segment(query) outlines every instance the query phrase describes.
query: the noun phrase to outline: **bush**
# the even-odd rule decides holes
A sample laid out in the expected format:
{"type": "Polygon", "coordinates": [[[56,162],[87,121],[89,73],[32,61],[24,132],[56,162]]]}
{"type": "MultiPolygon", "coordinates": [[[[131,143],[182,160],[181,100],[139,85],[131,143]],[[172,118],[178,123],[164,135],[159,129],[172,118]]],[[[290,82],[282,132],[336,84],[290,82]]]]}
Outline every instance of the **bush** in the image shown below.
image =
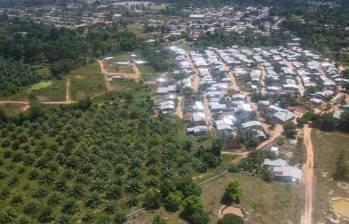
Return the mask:
{"type": "Polygon", "coordinates": [[[233,202],[239,203],[243,193],[243,190],[238,181],[232,181],[226,186],[225,193],[223,197],[223,201],[229,204],[233,202]]]}
{"type": "Polygon", "coordinates": [[[228,215],[223,215],[225,216],[216,223],[218,224],[244,224],[244,222],[242,218],[236,215],[230,214],[226,214],[228,215]]]}
{"type": "Polygon", "coordinates": [[[173,192],[170,192],[168,196],[165,199],[164,204],[165,208],[169,211],[174,212],[178,209],[182,202],[183,194],[181,192],[177,191],[173,192]]]}

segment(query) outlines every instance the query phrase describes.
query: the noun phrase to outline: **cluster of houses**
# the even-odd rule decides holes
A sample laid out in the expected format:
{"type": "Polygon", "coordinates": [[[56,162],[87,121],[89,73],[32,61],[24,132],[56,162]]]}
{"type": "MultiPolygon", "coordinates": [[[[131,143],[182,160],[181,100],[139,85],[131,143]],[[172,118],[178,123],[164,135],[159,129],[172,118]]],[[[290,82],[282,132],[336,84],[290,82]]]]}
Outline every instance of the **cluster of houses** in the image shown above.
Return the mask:
{"type": "Polygon", "coordinates": [[[275,48],[249,48],[234,46],[224,49],[208,48],[202,51],[185,50],[175,46],[168,47],[174,53],[176,63],[178,68],[177,73],[185,74],[183,78],[164,83],[159,82],[157,93],[163,95],[163,101],[159,102],[159,110],[166,113],[176,111],[176,93],[182,93],[186,88],[194,92],[195,97],[186,98],[184,104],[185,119],[187,123],[188,133],[195,135],[204,135],[211,129],[215,129],[225,135],[235,136],[239,129],[253,130],[260,140],[267,138],[260,121],[256,116],[257,111],[268,117],[267,122],[271,121],[282,124],[295,118],[295,113],[287,108],[282,108],[278,103],[267,100],[262,100],[255,104],[251,100],[250,94],[254,92],[269,96],[278,96],[283,94],[302,95],[307,95],[311,103],[318,104],[336,95],[338,82],[349,81],[342,79],[335,65],[329,60],[310,51],[301,48],[295,39],[293,43],[275,48]],[[233,82],[239,88],[234,88],[233,82]]]}
{"type": "Polygon", "coordinates": [[[258,92],[269,95],[276,95],[288,93],[303,96],[307,90],[315,90],[309,91],[312,103],[318,104],[331,97],[336,93],[336,89],[340,82],[349,82],[341,77],[334,63],[329,60],[322,57],[307,50],[302,49],[297,43],[291,43],[286,47],[272,48],[268,49],[256,48],[241,48],[236,46],[226,49],[216,50],[222,59],[230,66],[235,75],[236,79],[243,83],[248,90],[258,92]]]}
{"type": "Polygon", "coordinates": [[[241,9],[237,9],[231,6],[226,6],[219,8],[208,7],[206,8],[197,8],[191,7],[183,9],[181,13],[188,15],[188,17],[181,20],[171,21],[170,25],[171,35],[181,35],[183,32],[195,39],[204,33],[210,32],[214,32],[217,27],[220,27],[223,31],[228,33],[232,32],[241,33],[248,29],[253,30],[253,32],[265,35],[269,35],[272,30],[277,29],[283,19],[277,16],[271,17],[269,13],[270,9],[269,7],[248,7],[241,9]]]}

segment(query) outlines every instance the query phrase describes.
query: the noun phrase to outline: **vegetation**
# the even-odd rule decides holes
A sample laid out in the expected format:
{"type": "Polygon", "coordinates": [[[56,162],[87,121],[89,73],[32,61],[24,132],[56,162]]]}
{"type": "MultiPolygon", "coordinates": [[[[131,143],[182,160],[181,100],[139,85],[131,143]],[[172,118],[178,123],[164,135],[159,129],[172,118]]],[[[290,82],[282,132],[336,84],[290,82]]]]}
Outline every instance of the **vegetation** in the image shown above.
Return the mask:
{"type": "Polygon", "coordinates": [[[21,87],[29,85],[35,83],[44,78],[44,77],[34,70],[31,67],[20,62],[5,60],[0,58],[0,96],[8,96],[17,92],[21,87]]]}
{"type": "Polygon", "coordinates": [[[296,126],[293,121],[288,121],[283,124],[284,134],[287,138],[293,139],[295,138],[297,133],[296,126]]]}
{"type": "Polygon", "coordinates": [[[181,214],[184,219],[190,223],[195,224],[204,224],[208,223],[208,214],[204,212],[203,205],[201,198],[197,196],[193,195],[186,198],[183,202],[183,210],[181,214]]]}
{"type": "Polygon", "coordinates": [[[0,17],[0,68],[5,66],[9,69],[1,69],[0,77],[1,83],[1,96],[6,92],[7,95],[17,91],[19,87],[26,86],[44,79],[51,78],[59,78],[68,73],[77,66],[87,63],[91,59],[113,52],[134,50],[137,46],[137,41],[136,36],[119,26],[113,25],[101,27],[91,27],[86,34],[83,29],[76,29],[74,30],[36,23],[27,18],[9,18],[3,13],[0,17]],[[46,65],[50,71],[50,76],[42,76],[36,73],[34,65],[46,65]],[[12,74],[12,71],[18,66],[20,69],[12,74]],[[9,66],[10,62],[13,67],[9,66]]]}
{"type": "Polygon", "coordinates": [[[317,190],[314,198],[315,222],[326,221],[323,211],[328,208],[328,203],[331,198],[336,197],[347,197],[347,191],[338,187],[337,181],[341,181],[346,180],[341,178],[348,168],[341,167],[346,163],[348,167],[349,163],[349,159],[348,154],[342,152],[347,152],[349,141],[349,135],[337,132],[324,132],[313,128],[312,135],[312,139],[314,151],[314,162],[317,190]],[[329,192],[333,192],[330,195],[329,192]]]}
{"type": "Polygon", "coordinates": [[[30,222],[40,223],[63,220],[69,220],[74,223],[80,223],[114,220],[120,224],[125,218],[125,213],[135,206],[145,206],[150,209],[157,209],[165,201],[175,207],[178,202],[169,199],[179,195],[184,199],[184,217],[194,223],[207,223],[207,217],[199,204],[200,187],[191,180],[197,164],[203,163],[202,158],[195,158],[198,148],[191,137],[187,137],[182,123],[169,116],[153,117],[152,112],[152,102],[147,91],[139,87],[131,92],[111,93],[96,99],[98,103],[85,100],[70,106],[43,109],[39,104],[32,106],[28,114],[13,118],[5,118],[0,127],[1,140],[0,173],[0,192],[1,214],[5,214],[9,224],[24,219],[30,222]]]}
{"type": "Polygon", "coordinates": [[[241,187],[239,182],[235,180],[236,181],[232,181],[226,186],[225,193],[223,197],[223,201],[224,201],[229,204],[233,202],[238,203],[239,203],[243,193],[243,191],[242,187],[241,187]]]}
{"type": "Polygon", "coordinates": [[[228,215],[224,215],[224,217],[216,223],[219,224],[244,224],[244,223],[243,219],[239,216],[231,214],[226,214],[228,215]]]}

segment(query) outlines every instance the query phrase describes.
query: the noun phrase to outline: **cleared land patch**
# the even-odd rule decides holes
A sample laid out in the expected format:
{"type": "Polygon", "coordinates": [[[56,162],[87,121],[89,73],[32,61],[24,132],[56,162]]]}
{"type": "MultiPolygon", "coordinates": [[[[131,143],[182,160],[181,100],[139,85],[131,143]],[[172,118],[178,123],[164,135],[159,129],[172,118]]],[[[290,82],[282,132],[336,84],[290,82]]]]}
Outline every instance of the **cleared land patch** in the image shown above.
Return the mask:
{"type": "Polygon", "coordinates": [[[313,130],[312,134],[312,138],[314,147],[314,160],[315,166],[314,173],[316,180],[316,188],[314,206],[315,206],[314,223],[317,223],[321,221],[326,221],[326,223],[331,223],[325,219],[326,213],[328,212],[330,199],[334,197],[349,197],[348,193],[344,190],[338,187],[337,182],[333,180],[333,175],[336,169],[336,159],[339,155],[342,150],[348,150],[349,142],[349,135],[341,133],[335,132],[322,132],[318,130],[313,130]]]}

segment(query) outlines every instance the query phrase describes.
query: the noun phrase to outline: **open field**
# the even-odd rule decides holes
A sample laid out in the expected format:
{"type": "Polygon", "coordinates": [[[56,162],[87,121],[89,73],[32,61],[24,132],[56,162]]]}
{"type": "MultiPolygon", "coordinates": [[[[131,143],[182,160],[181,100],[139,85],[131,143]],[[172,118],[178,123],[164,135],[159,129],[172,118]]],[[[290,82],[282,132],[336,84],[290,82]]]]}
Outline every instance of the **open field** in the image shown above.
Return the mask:
{"type": "MultiPolygon", "coordinates": [[[[228,174],[202,186],[202,198],[206,207],[206,211],[210,214],[210,224],[215,224],[218,219],[218,211],[222,205],[220,202],[225,190],[225,186],[232,180],[238,180],[244,189],[244,193],[240,204],[249,214],[250,223],[257,224],[266,224],[275,223],[276,219],[278,224],[287,223],[299,223],[301,213],[303,206],[303,200],[301,200],[302,191],[300,185],[295,185],[277,182],[269,183],[264,182],[262,179],[241,174],[232,174],[228,173],[228,174]]],[[[181,224],[185,222],[179,218],[179,213],[168,213],[162,208],[155,212],[142,212],[129,219],[127,223],[132,224],[140,223],[140,219],[144,223],[150,224],[154,214],[158,213],[169,223],[181,224]]]]}
{"type": "Polygon", "coordinates": [[[101,73],[98,65],[95,61],[95,63],[89,64],[73,71],[66,77],[71,79],[71,96],[72,100],[80,100],[87,97],[93,97],[105,91],[106,89],[102,73],[101,73]]]}
{"type": "Polygon", "coordinates": [[[135,34],[138,38],[143,39],[148,39],[153,38],[153,37],[152,33],[146,33],[145,34],[144,29],[142,24],[137,24],[138,23],[134,24],[131,24],[127,26],[127,29],[135,34]]]}
{"type": "Polygon", "coordinates": [[[28,99],[30,95],[32,95],[36,97],[41,101],[63,101],[65,98],[65,80],[63,79],[59,79],[61,80],[57,80],[43,81],[24,88],[15,94],[8,97],[6,97],[6,99],[11,100],[26,100],[28,99]]]}
{"type": "Polygon", "coordinates": [[[18,115],[26,106],[27,105],[19,104],[9,104],[7,105],[0,105],[0,111],[3,111],[6,115],[11,117],[12,116],[18,115]]]}
{"type": "Polygon", "coordinates": [[[147,64],[143,64],[145,65],[140,65],[139,67],[141,74],[141,79],[145,81],[149,81],[154,80],[160,75],[158,71],[157,71],[151,66],[147,64]]]}
{"type": "Polygon", "coordinates": [[[41,101],[66,101],[66,83],[69,78],[71,81],[71,94],[72,100],[79,100],[86,97],[91,96],[95,96],[101,92],[105,91],[103,76],[100,71],[97,63],[93,63],[76,69],[72,71],[62,79],[54,79],[37,83],[22,89],[22,90],[15,94],[6,98],[6,100],[28,100],[29,96],[32,95],[36,97],[41,101]]]}
{"type": "Polygon", "coordinates": [[[332,180],[332,176],[335,171],[335,167],[336,159],[339,154],[342,150],[348,150],[349,142],[349,135],[341,133],[335,132],[322,132],[318,130],[313,130],[312,135],[312,139],[314,147],[314,152],[315,168],[314,173],[316,180],[315,184],[316,186],[314,206],[315,206],[314,223],[317,223],[324,220],[324,213],[328,210],[329,200],[332,197],[339,197],[344,196],[349,197],[348,193],[338,187],[336,182],[332,180]]]}

